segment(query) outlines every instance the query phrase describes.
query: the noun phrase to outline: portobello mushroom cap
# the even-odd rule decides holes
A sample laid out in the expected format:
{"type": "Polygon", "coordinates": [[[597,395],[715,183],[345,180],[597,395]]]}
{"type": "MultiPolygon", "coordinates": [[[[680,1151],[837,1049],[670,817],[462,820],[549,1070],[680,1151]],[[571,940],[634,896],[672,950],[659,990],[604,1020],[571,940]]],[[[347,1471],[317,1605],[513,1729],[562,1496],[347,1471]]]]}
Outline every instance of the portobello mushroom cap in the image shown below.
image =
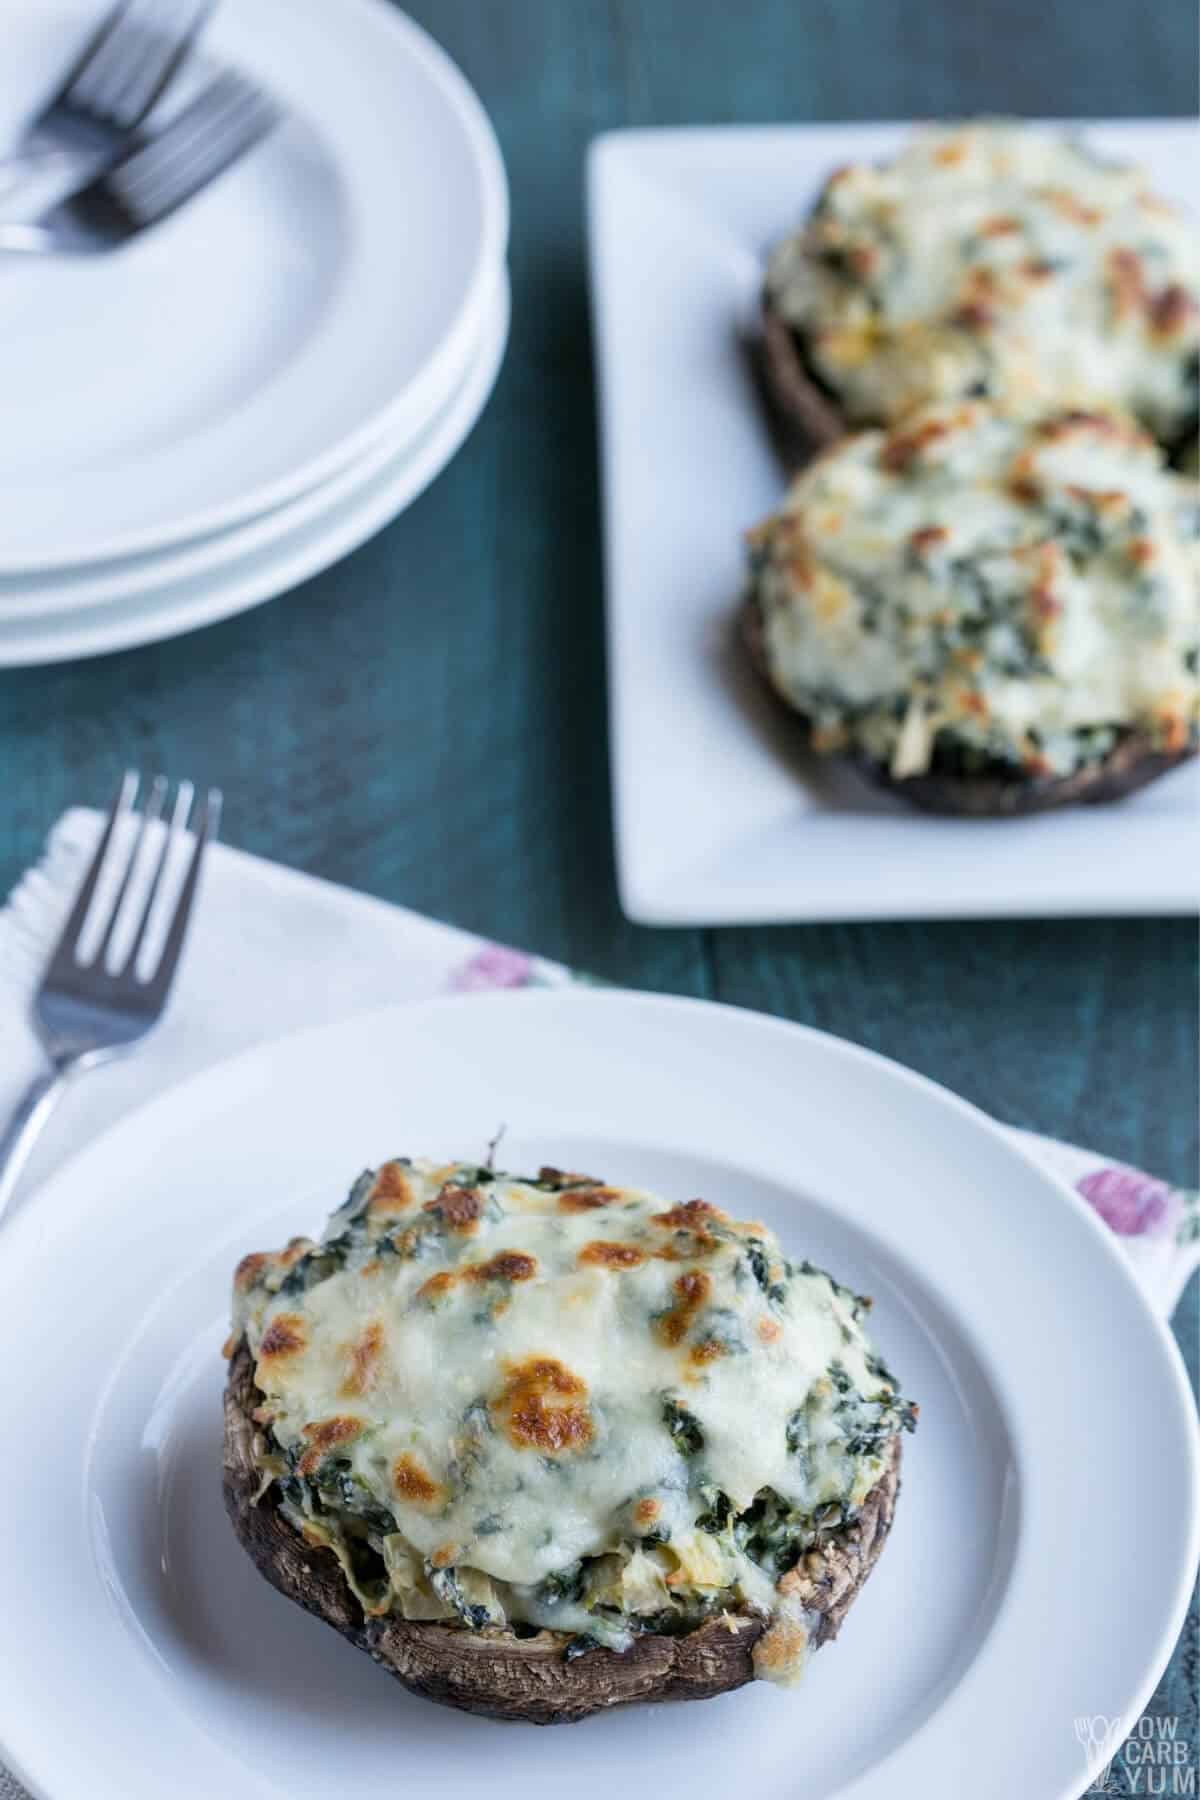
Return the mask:
{"type": "MultiPolygon", "coordinates": [[[[1129,731],[1106,756],[1064,777],[1015,776],[1010,765],[999,763],[966,773],[935,757],[928,772],[903,778],[894,777],[887,765],[860,754],[848,753],[835,759],[852,767],[875,788],[891,792],[923,811],[946,816],[1001,818],[1032,815],[1067,805],[1108,803],[1127,797],[1196,755],[1192,747],[1168,755],[1142,732],[1129,731]]],[[[779,708],[786,712],[806,740],[810,731],[810,719],[790,706],[771,679],[764,649],[762,616],[756,595],[750,593],[744,600],[740,617],[740,637],[754,668],[779,708]]]]}
{"type": "Polygon", "coordinates": [[[800,335],[777,311],[768,292],[764,292],[762,303],[762,335],[760,369],[766,400],[813,455],[837,441],[851,427],[837,399],[809,367],[800,335]]]}
{"type": "MultiPolygon", "coordinates": [[[[236,1535],[265,1578],[280,1592],[329,1624],[415,1694],[473,1713],[538,1724],[573,1722],[600,1711],[638,1701],[703,1699],[740,1687],[754,1678],[752,1652],[768,1622],[753,1613],[710,1621],[682,1636],[646,1634],[622,1654],[598,1647],[568,1660],[565,1635],[544,1630],[524,1639],[507,1630],[476,1631],[466,1627],[364,1615],[332,1551],[308,1544],[281,1515],[271,1488],[256,1501],[262,1482],[253,1454],[254,1410],[264,1398],[255,1384],[253,1360],[244,1340],[232,1356],[224,1400],[223,1498],[236,1535]]],[[[850,1527],[822,1550],[805,1557],[802,1605],[820,1618],[811,1640],[817,1645],[833,1638],[879,1556],[891,1525],[899,1486],[900,1440],[892,1439],[887,1466],[850,1527]]]]}
{"type": "Polygon", "coordinates": [[[806,222],[775,245],[762,296],[762,362],[771,403],[818,450],[846,430],[890,424],[926,404],[987,396],[1037,405],[1102,405],[1138,416],[1179,467],[1195,439],[1200,408],[1200,241],[1192,224],[1155,197],[1137,167],[1097,159],[1076,139],[1015,123],[978,122],[925,129],[883,165],[857,164],[833,171],[806,222]]]}
{"type": "Polygon", "coordinates": [[[889,429],[850,433],[797,473],[777,511],[748,534],[751,572],[741,631],[756,667],[823,757],[844,763],[926,811],[1003,817],[1126,796],[1194,755],[1200,730],[1200,489],[1164,467],[1162,450],[1127,414],[1060,408],[1032,413],[976,401],[926,407],[889,429]]]}

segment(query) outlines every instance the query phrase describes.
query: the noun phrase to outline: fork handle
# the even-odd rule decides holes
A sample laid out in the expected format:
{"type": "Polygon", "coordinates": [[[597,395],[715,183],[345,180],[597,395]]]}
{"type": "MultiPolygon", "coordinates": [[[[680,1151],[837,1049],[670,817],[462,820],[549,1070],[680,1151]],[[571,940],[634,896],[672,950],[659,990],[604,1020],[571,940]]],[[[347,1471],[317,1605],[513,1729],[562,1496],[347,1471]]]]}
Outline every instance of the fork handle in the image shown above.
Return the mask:
{"type": "Polygon", "coordinates": [[[32,222],[82,188],[111,162],[111,153],[99,153],[95,150],[64,150],[49,148],[18,153],[0,160],[0,215],[6,223],[32,222]]]}
{"type": "Polygon", "coordinates": [[[66,1086],[66,1072],[60,1067],[49,1067],[31,1081],[0,1137],[0,1221],[3,1217],[36,1140],[66,1086]]]}

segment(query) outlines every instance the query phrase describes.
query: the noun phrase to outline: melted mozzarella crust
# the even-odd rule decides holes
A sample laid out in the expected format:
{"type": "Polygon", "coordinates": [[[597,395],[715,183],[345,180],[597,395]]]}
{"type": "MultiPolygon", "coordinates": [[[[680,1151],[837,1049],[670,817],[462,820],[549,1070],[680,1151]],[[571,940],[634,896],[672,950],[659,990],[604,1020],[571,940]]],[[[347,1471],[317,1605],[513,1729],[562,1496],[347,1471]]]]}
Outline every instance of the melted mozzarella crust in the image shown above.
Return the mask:
{"type": "MultiPolygon", "coordinates": [[[[719,1491],[739,1514],[765,1489],[808,1517],[829,1506],[848,1522],[881,1475],[887,1443],[902,1423],[894,1381],[874,1356],[860,1321],[865,1303],[810,1265],[790,1263],[766,1227],[740,1223],[700,1200],[674,1207],[650,1194],[547,1171],[535,1182],[472,1168],[403,1160],[362,1178],[317,1245],[297,1239],[284,1251],[245,1258],[235,1278],[233,1349],[244,1335],[256,1363],[264,1488],[279,1477],[286,1516],[311,1539],[337,1549],[354,1586],[355,1570],[337,1519],[292,1498],[302,1478],[338,1470],[389,1514],[372,1540],[387,1564],[390,1590],[364,1599],[369,1608],[498,1625],[515,1620],[597,1635],[596,1619],[560,1574],[591,1558],[592,1598],[604,1593],[612,1616],[599,1635],[617,1649],[630,1642],[629,1615],[658,1616],[679,1598],[787,1613],[774,1579],[707,1516],[719,1491]],[[884,1425],[861,1437],[864,1417],[884,1425]]],[[[800,1650],[781,1676],[799,1672],[800,1650]]]]}
{"type": "Polygon", "coordinates": [[[761,619],[767,672],[783,699],[810,719],[818,751],[859,750],[900,778],[926,770],[937,748],[962,748],[1034,775],[1064,775],[1111,748],[1120,733],[1136,728],[1168,752],[1195,742],[1200,701],[1196,664],[1200,630],[1200,489],[1164,469],[1156,446],[1128,422],[1103,414],[1051,414],[1030,422],[979,404],[927,409],[886,434],[872,431],[843,441],[794,480],[782,510],[751,535],[752,591],[761,619]]]}
{"type": "Polygon", "coordinates": [[[1173,442],[1196,420],[1196,355],[1200,334],[1200,240],[1193,226],[1152,195],[1140,170],[1099,160],[1075,140],[1013,125],[977,125],[923,132],[891,164],[847,166],[831,178],[806,229],[777,246],[766,283],[773,308],[801,335],[810,364],[855,423],[891,423],[915,405],[978,394],[1028,404],[1105,404],[1134,411],[1161,440],[1173,442]]]}

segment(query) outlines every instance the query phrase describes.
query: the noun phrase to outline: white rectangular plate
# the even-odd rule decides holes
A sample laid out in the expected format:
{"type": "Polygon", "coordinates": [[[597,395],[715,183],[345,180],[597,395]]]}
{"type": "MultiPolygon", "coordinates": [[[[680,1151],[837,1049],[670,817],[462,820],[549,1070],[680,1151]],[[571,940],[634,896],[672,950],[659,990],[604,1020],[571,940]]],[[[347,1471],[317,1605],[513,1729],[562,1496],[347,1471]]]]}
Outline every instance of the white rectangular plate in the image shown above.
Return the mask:
{"type": "MultiPolygon", "coordinates": [[[[614,810],[621,899],[630,918],[655,925],[907,917],[1167,913],[1191,911],[1198,893],[1195,820],[1200,792],[1200,767],[1193,763],[1125,802],[1014,821],[969,821],[928,817],[846,781],[815,776],[745,669],[733,629],[743,574],[742,533],[776,505],[784,484],[756,405],[737,331],[757,306],[764,249],[801,219],[829,170],[848,160],[885,157],[901,145],[909,127],[856,125],[627,131],[602,136],[591,147],[588,175],[591,272],[602,422],[614,810]]],[[[1187,120],[1082,124],[1099,149],[1144,163],[1165,195],[1190,206],[1198,128],[1187,120]]]]}

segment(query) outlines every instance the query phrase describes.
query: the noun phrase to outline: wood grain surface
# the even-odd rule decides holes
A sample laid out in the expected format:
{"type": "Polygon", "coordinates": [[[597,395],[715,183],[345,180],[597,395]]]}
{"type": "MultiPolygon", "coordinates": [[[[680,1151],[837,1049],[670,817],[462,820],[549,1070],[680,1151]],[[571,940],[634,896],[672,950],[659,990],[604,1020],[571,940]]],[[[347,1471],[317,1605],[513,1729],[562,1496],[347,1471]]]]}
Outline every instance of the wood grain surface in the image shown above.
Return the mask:
{"type": "MultiPolygon", "coordinates": [[[[1194,926],[1182,920],[870,925],[707,931],[649,931],[623,920],[615,897],[608,801],[595,423],[583,248],[582,157],[594,132],[621,124],[911,117],[978,112],[1086,116],[1195,113],[1198,21],[1191,0],[988,1],[920,0],[414,0],[409,9],[440,39],[478,88],[499,130],[513,189],[514,324],[507,362],[492,403],[466,448],[415,507],[345,562],[267,607],[176,641],[73,666],[0,674],[0,889],[36,856],[48,824],[72,802],[105,803],[122,764],[220,783],[227,790],[227,838],[244,847],[635,985],[712,996],[818,1025],[890,1054],[952,1086],[1002,1118],[1089,1144],[1185,1184],[1197,1180],[1197,947],[1194,926]]],[[[1195,1608],[1156,1708],[1177,1715],[1200,1763],[1196,1708],[1198,1623],[1195,1608]]],[[[1199,1313],[1195,1283],[1175,1322],[1195,1379],[1199,1313]]]]}

